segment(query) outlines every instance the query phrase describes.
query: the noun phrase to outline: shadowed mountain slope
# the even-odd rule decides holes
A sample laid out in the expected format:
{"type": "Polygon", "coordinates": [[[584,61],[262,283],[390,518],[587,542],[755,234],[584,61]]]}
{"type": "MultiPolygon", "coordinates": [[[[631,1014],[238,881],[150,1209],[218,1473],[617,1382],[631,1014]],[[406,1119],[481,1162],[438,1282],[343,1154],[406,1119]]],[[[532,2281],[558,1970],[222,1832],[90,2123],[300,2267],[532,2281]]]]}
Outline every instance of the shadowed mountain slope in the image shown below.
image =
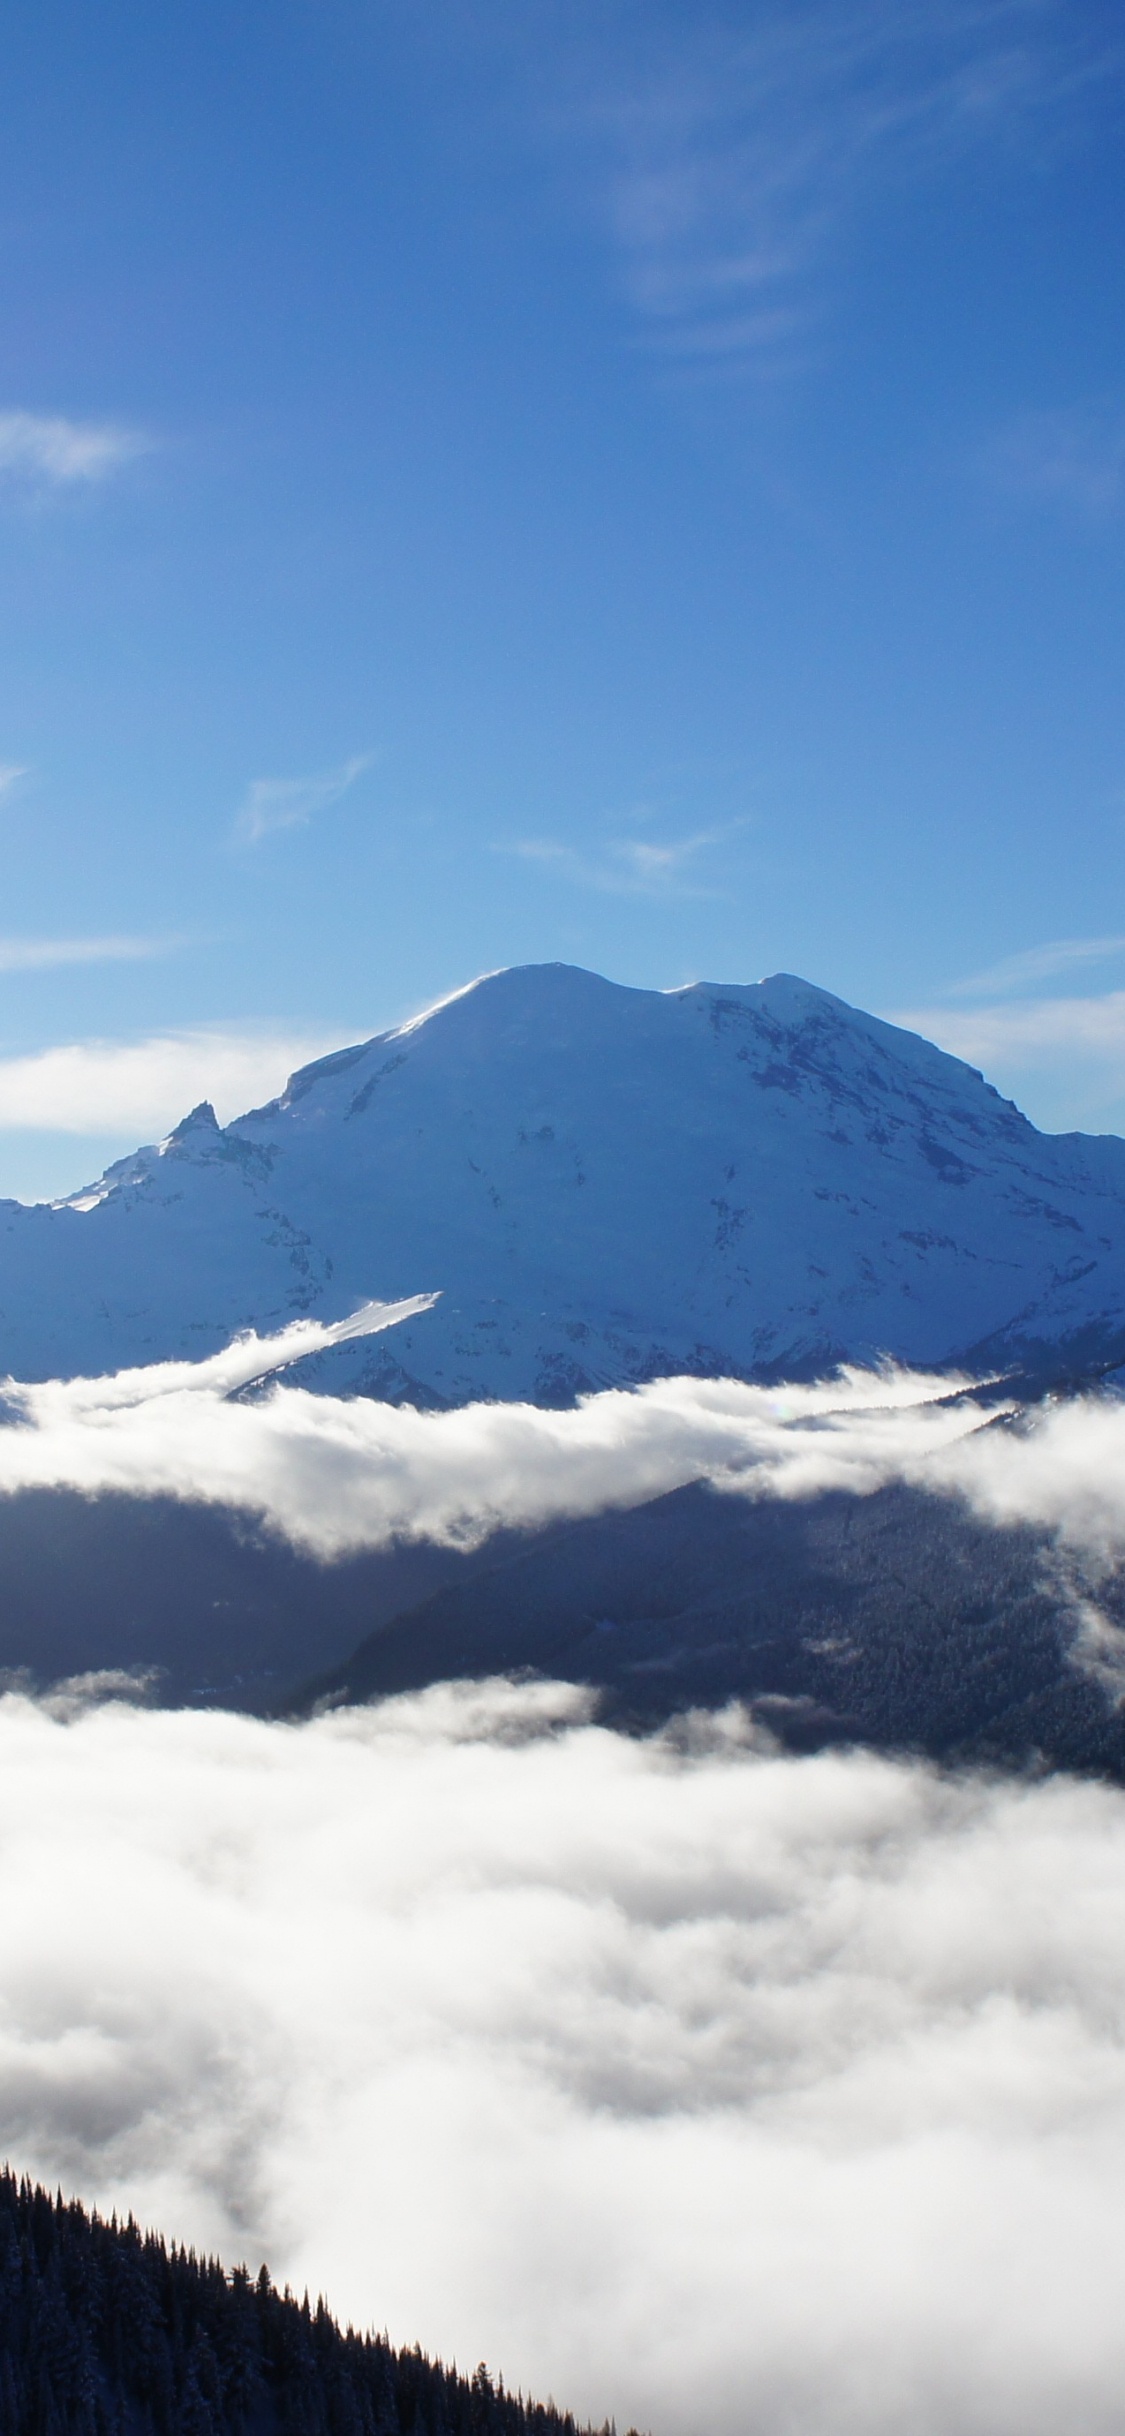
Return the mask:
{"type": "Polygon", "coordinates": [[[896,1484],[863,1498],[833,1493],[802,1503],[748,1501],[694,1485],[634,1510],[563,1526],[438,1589],[422,1604],[375,1630],[346,1664],[306,1688],[304,1706],[323,1698],[368,1699],[447,1679],[528,1670],[600,1687],[599,1716],[635,1730],[656,1728],[686,1709],[742,1700],[788,1746],[802,1751],[836,1741],[923,1752],[938,1760],[1009,1766],[1041,1764],[1125,1778],[1125,1720],[1118,1704],[1125,1689],[1125,1580],[1099,1581],[1095,1597],[1041,1531],[985,1526],[957,1504],[896,1484]]]}

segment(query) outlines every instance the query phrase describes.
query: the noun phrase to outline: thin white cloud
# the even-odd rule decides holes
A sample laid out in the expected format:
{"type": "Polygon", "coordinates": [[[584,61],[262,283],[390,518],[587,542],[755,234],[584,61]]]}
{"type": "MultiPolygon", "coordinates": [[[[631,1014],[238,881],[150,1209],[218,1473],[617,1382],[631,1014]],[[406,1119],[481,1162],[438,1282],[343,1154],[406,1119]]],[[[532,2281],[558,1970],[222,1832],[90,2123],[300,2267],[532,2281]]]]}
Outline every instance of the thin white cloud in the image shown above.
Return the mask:
{"type": "Polygon", "coordinates": [[[1125,2231],[1125,1796],[1108,1784],[961,1780],[855,1753],[786,1760],[753,1743],[735,1713],[683,1739],[638,1743],[583,1723],[583,1696],[569,1687],[451,1687],[294,1729],[233,1716],[92,1706],[81,1685],[41,1708],[10,1695],[0,1708],[0,2144],[15,2166],[195,2243],[329,2296],[343,2315],[495,2371],[588,2417],[674,2436],[799,2429],[803,2436],[1053,2436],[1062,2427],[1111,2436],[1125,2379],[1119,2268],[1125,2231]]]}
{"type": "Polygon", "coordinates": [[[1003,996],[1032,987],[1037,983],[1053,979],[1076,966],[1100,963],[1125,955],[1125,935],[1119,935],[1055,940],[1005,958],[984,970],[950,985],[945,994],[949,997],[1003,996]]]}
{"type": "Polygon", "coordinates": [[[980,472],[991,487],[1018,502],[1060,509],[1095,524],[1117,511],[1125,494],[1125,413],[1119,408],[1079,406],[1067,409],[1025,412],[996,436],[980,454],[980,472]]]}
{"type": "Polygon", "coordinates": [[[181,943],[178,939],[124,934],[111,934],[106,936],[47,938],[0,936],[0,973],[24,972],[105,962],[150,960],[174,952],[181,943]]]}
{"type": "Polygon", "coordinates": [[[943,1048],[992,1074],[1062,1067],[1072,1071],[1079,1060],[1125,1075],[1125,990],[1093,996],[1028,999],[962,1010],[940,1005],[895,1011],[888,1020],[923,1034],[943,1048]]]}
{"type": "Polygon", "coordinates": [[[700,858],[720,844],[742,823],[733,823],[718,831],[706,831],[675,839],[615,838],[594,853],[587,853],[556,840],[535,838],[514,841],[494,849],[550,868],[572,884],[606,894],[650,898],[713,896],[715,889],[692,877],[700,858]]]}
{"type": "Polygon", "coordinates": [[[889,0],[854,0],[831,5],[766,6],[729,28],[698,18],[678,36],[657,16],[646,39],[631,35],[627,56],[585,59],[586,94],[566,124],[572,136],[581,128],[594,152],[602,209],[616,243],[628,296],[661,350],[721,366],[735,360],[772,373],[783,360],[802,361],[801,331],[818,310],[816,284],[858,202],[876,188],[916,179],[973,147],[1065,121],[1092,82],[1119,66],[1114,46],[1094,26],[1046,0],[943,0],[941,5],[906,10],[889,0]]]}
{"type": "Polygon", "coordinates": [[[130,461],[150,450],[153,444],[144,434],[118,424],[89,422],[19,410],[0,411],[0,477],[40,486],[63,488],[94,485],[107,479],[130,461]]]}
{"type": "Polygon", "coordinates": [[[23,778],[29,774],[27,765],[12,763],[0,764],[0,796],[12,792],[23,778]]]}
{"type": "Polygon", "coordinates": [[[299,827],[340,800],[372,762],[370,753],[353,757],[336,768],[321,775],[303,778],[263,778],[252,781],[236,821],[235,834],[242,842],[252,844],[275,831],[299,827]]]}
{"type": "Polygon", "coordinates": [[[246,1033],[201,1028],[132,1042],[84,1041],[61,1045],[20,1057],[0,1058],[0,1130],[21,1129],[77,1135],[123,1134],[135,1141],[162,1137],[196,1102],[210,1098],[223,1122],[274,1095],[294,1069],[342,1044],[336,1035],[246,1033]]]}

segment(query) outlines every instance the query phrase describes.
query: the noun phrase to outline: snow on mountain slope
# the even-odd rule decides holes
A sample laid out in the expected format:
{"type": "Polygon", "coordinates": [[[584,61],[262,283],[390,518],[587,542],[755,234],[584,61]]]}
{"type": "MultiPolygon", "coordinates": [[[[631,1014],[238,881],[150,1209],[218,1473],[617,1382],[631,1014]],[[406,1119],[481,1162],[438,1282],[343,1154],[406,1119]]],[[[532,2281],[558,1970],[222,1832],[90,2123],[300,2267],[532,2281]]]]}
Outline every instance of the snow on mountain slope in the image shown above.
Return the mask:
{"type": "Polygon", "coordinates": [[[0,1367],[26,1380],[212,1351],[242,1326],[270,1332],[303,1312],[333,1321],[362,1301],[441,1289],[438,1306],[374,1346],[347,1345],[302,1367],[303,1383],[445,1402],[490,1396],[558,1401],[586,1388],[674,1371],[785,1376],[887,1352],[917,1365],[1018,1361],[1063,1365],[1125,1357],[1125,1141],[1040,1134],[967,1065],[789,975],[748,987],[701,984],[667,994],[628,988],[555,964],[494,973],[413,1023],[301,1070],[278,1100],[221,1130],[204,1104],[162,1144],[114,1166],[97,1187],[60,1206],[0,1204],[0,1367]]]}

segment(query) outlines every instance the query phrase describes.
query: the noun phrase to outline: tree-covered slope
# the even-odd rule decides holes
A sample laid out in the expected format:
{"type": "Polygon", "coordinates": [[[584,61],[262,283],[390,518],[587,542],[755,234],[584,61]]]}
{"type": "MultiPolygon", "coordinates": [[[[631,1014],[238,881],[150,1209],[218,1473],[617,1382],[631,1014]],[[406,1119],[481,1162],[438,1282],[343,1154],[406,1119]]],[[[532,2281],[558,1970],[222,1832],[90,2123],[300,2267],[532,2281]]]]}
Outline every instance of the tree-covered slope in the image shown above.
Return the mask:
{"type": "Polygon", "coordinates": [[[580,2436],[570,2415],[507,2394],[482,2365],[470,2380],[415,2350],[396,2352],[384,2338],[341,2331],[321,2301],[315,2309],[274,2288],[264,2267],[256,2279],[167,2244],[158,2236],[102,2219],[5,2172],[0,2173],[0,2436],[303,2436],[580,2436]]]}

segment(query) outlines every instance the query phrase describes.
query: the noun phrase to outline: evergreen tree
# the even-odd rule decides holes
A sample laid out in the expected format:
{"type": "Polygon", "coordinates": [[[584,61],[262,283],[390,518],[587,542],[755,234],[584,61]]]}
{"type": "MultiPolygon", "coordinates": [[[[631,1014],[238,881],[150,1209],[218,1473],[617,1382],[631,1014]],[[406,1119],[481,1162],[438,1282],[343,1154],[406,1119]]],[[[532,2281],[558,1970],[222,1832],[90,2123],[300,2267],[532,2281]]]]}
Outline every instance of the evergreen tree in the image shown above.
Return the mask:
{"type": "Polygon", "coordinates": [[[0,2436],[611,2436],[610,2430],[579,2430],[569,2414],[510,2395],[482,2362],[469,2381],[415,2349],[397,2353],[383,2337],[341,2330],[324,2304],[277,2291],[264,2265],[256,2279],[142,2233],[132,2220],[121,2226],[0,2170],[0,2436]]]}

